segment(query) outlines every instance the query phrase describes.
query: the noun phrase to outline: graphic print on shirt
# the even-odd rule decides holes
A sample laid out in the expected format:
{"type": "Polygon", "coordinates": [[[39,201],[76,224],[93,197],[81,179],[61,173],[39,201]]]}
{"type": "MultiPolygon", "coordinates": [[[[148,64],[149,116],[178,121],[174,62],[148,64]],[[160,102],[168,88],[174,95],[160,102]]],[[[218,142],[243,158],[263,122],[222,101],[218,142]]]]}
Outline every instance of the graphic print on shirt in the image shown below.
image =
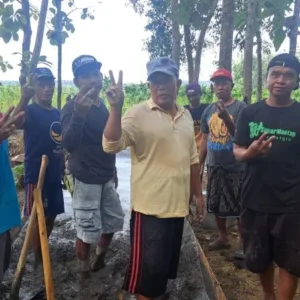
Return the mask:
{"type": "Polygon", "coordinates": [[[50,136],[55,143],[61,145],[62,141],[62,135],[61,126],[60,122],[56,121],[52,123],[50,127],[50,136]]]}
{"type": "MultiPolygon", "coordinates": [[[[218,112],[214,112],[211,116],[208,122],[210,138],[210,141],[208,145],[209,149],[213,151],[221,151],[226,150],[228,151],[233,149],[233,146],[232,139],[227,127],[222,119],[218,117],[218,112]]],[[[233,121],[233,118],[230,114],[230,117],[233,121]]]]}
{"type": "Polygon", "coordinates": [[[255,139],[260,137],[263,133],[267,133],[270,135],[275,136],[277,140],[279,140],[283,142],[291,142],[296,136],[296,132],[289,130],[277,128],[268,128],[264,126],[263,122],[258,122],[260,123],[254,122],[250,122],[249,125],[250,137],[251,139],[255,138],[255,139]]]}

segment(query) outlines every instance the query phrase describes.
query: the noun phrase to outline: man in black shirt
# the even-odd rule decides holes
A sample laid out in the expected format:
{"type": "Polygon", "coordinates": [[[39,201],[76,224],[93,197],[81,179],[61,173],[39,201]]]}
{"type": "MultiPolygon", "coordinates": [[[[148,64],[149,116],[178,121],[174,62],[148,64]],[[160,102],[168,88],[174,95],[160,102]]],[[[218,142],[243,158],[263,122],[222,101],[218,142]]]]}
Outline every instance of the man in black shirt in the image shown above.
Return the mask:
{"type": "Polygon", "coordinates": [[[290,300],[294,299],[300,273],[300,137],[300,104],[291,98],[292,90],[298,88],[299,82],[300,64],[297,58],[289,54],[281,54],[271,60],[268,67],[267,86],[270,94],[268,99],[249,106],[242,111],[238,121],[235,136],[235,145],[234,154],[238,160],[246,162],[245,177],[242,194],[243,207],[242,220],[243,239],[246,265],[253,273],[259,273],[266,300],[275,300],[274,283],[274,261],[279,267],[278,300],[290,300]]]}
{"type": "Polygon", "coordinates": [[[208,104],[200,104],[200,101],[202,93],[201,86],[197,83],[191,83],[186,86],[186,95],[189,101],[189,105],[186,105],[185,108],[189,110],[193,119],[194,123],[194,127],[195,135],[196,140],[197,150],[199,150],[201,138],[201,133],[200,129],[201,119],[202,115],[208,104]]]}
{"type": "Polygon", "coordinates": [[[114,233],[123,229],[124,215],[114,182],[116,155],[104,153],[102,146],[102,137],[109,113],[103,101],[99,96],[102,86],[102,75],[100,71],[101,65],[92,55],[82,55],[74,60],[72,67],[74,76],[74,83],[81,90],[73,100],[68,101],[62,111],[61,118],[63,145],[70,154],[68,165],[68,169],[75,179],[73,198],[73,207],[77,234],[76,251],[79,264],[81,278],[87,278],[90,270],[97,271],[104,266],[104,258],[114,233]],[[98,243],[94,259],[90,262],[90,244],[98,243]]]}

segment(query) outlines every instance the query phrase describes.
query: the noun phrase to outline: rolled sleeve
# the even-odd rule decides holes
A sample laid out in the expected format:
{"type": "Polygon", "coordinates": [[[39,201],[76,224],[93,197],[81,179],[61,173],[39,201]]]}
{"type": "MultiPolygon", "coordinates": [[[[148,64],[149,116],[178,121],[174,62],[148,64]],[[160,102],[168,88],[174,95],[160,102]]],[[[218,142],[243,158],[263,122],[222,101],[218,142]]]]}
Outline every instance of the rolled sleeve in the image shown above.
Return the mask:
{"type": "Polygon", "coordinates": [[[121,137],[118,141],[113,141],[109,140],[103,135],[102,143],[103,149],[106,153],[115,154],[124,150],[128,147],[136,145],[137,130],[136,126],[134,122],[134,114],[132,110],[131,109],[127,111],[127,112],[122,119],[122,121],[121,125],[122,129],[121,137]]]}

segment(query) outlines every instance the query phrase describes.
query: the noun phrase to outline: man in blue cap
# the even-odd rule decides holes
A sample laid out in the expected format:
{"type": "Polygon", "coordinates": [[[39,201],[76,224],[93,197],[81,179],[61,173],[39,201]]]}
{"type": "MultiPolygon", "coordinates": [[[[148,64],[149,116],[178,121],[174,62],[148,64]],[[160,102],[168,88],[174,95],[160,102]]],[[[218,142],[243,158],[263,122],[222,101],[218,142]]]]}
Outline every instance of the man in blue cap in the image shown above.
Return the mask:
{"type": "Polygon", "coordinates": [[[122,71],[117,84],[111,71],[110,73],[112,85],[106,93],[111,107],[111,112],[104,131],[103,140],[103,148],[108,153],[117,153],[131,146],[132,165],[131,184],[131,203],[132,211],[130,224],[131,244],[131,258],[124,284],[124,289],[136,295],[138,300],[162,299],[165,295],[168,279],[176,279],[182,238],[184,219],[189,213],[190,180],[192,183],[192,192],[195,196],[199,215],[202,217],[204,205],[200,192],[199,163],[194,134],[193,121],[188,110],[176,104],[177,95],[181,82],[177,65],[172,59],[165,57],[148,62],[147,66],[149,87],[151,95],[150,101],[139,104],[128,110],[121,121],[124,98],[122,71]]]}
{"type": "MultiPolygon", "coordinates": [[[[25,189],[24,216],[30,216],[33,205],[33,192],[37,185],[42,156],[47,155],[49,162],[46,171],[42,194],[47,226],[47,235],[49,237],[53,229],[54,223],[57,215],[64,213],[64,204],[62,188],[62,180],[64,160],[63,155],[62,140],[60,120],[60,112],[51,105],[55,87],[55,78],[49,68],[37,68],[30,78],[27,84],[22,87],[22,93],[20,101],[14,112],[15,115],[21,112],[25,112],[25,119],[17,124],[18,127],[24,130],[25,163],[25,189]],[[29,104],[31,98],[33,102],[29,104]]],[[[41,249],[38,228],[36,223],[33,239],[33,246],[35,254],[35,266],[37,267],[41,262],[41,249]]]]}
{"type": "Polygon", "coordinates": [[[246,163],[245,178],[242,191],[242,199],[243,211],[241,218],[245,259],[246,264],[250,271],[259,274],[264,293],[264,300],[290,300],[294,299],[300,275],[300,142],[300,104],[292,98],[292,91],[299,88],[300,61],[294,56],[289,54],[280,54],[272,59],[268,65],[267,84],[269,96],[266,100],[260,101],[245,108],[239,117],[236,129],[234,153],[237,159],[246,163]],[[278,297],[275,296],[274,281],[275,263],[279,268],[279,278],[277,287],[278,297]]]}
{"type": "Polygon", "coordinates": [[[69,153],[68,170],[74,178],[73,207],[77,233],[76,250],[79,266],[80,279],[85,279],[90,275],[90,271],[96,272],[105,266],[105,258],[114,234],[123,229],[124,216],[119,197],[116,190],[117,186],[116,173],[116,155],[104,153],[102,146],[102,136],[109,114],[108,110],[99,95],[102,88],[102,81],[101,64],[92,55],[81,55],[74,60],[72,66],[74,77],[74,82],[79,91],[75,98],[68,101],[63,109],[61,118],[62,122],[63,145],[69,153]],[[96,255],[90,261],[90,244],[97,244],[96,255]]]}

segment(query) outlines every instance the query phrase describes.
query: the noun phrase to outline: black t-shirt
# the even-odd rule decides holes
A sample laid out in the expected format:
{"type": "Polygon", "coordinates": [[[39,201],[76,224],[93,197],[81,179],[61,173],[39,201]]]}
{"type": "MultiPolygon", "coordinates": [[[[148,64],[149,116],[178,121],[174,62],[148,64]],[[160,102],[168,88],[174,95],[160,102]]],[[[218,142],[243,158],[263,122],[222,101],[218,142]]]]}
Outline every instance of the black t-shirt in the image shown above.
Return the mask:
{"type": "Polygon", "coordinates": [[[81,119],[74,114],[74,100],[69,100],[63,108],[61,115],[61,121],[63,141],[63,145],[70,154],[68,164],[68,169],[73,176],[80,181],[87,184],[104,184],[113,178],[115,170],[115,166],[116,156],[113,154],[108,154],[104,152],[102,145],[102,138],[104,129],[109,116],[109,112],[102,100],[100,106],[93,105],[85,118],[86,119],[81,119]]]}
{"type": "Polygon", "coordinates": [[[191,115],[194,122],[194,129],[197,147],[198,148],[200,147],[201,135],[200,129],[201,121],[201,120],[203,113],[208,106],[210,104],[200,104],[200,106],[196,108],[192,108],[188,105],[185,106],[186,109],[188,109],[191,115]]]}
{"type": "Polygon", "coordinates": [[[256,211],[268,213],[291,213],[300,212],[300,110],[300,103],[296,102],[288,107],[272,107],[267,105],[265,101],[261,101],[245,108],[239,116],[235,137],[235,144],[242,146],[249,147],[253,141],[258,139],[265,132],[269,134],[268,137],[272,136],[276,137],[268,154],[264,156],[258,157],[247,162],[246,167],[245,178],[242,193],[243,206],[256,211]]]}

